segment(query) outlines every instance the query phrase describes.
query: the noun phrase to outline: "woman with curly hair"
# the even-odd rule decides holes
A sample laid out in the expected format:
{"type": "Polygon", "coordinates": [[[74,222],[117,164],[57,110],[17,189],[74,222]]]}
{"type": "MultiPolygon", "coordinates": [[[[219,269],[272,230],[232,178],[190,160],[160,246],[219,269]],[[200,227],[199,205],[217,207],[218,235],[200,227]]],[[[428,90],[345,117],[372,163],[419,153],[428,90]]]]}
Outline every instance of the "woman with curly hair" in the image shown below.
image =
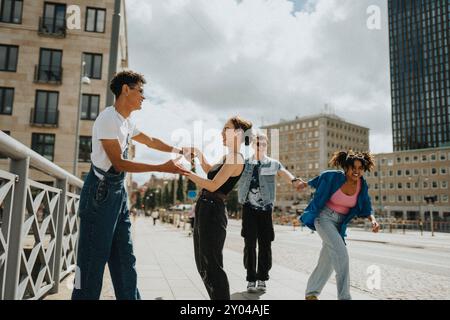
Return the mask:
{"type": "Polygon", "coordinates": [[[315,195],[300,219],[309,228],[317,231],[323,242],[317,266],[309,278],[306,291],[306,300],[317,300],[321,292],[334,270],[336,274],[336,281],[339,300],[351,300],[350,289],[349,258],[345,241],[347,224],[355,217],[366,217],[371,221],[373,232],[378,232],[380,227],[374,216],[368,191],[368,186],[363,176],[365,171],[370,171],[374,166],[374,158],[369,152],[357,153],[350,150],[335,153],[329,163],[332,167],[337,167],[344,170],[331,170],[325,171],[315,178],[301,185],[300,190],[308,185],[316,189],[315,195]]]}

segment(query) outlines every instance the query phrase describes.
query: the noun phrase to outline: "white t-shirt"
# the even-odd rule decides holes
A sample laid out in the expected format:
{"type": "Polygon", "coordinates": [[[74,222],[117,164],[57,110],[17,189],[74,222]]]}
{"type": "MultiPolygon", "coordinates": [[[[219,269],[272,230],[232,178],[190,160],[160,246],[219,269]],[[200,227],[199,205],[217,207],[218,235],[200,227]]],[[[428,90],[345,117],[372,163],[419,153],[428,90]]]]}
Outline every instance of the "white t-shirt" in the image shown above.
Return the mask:
{"type": "Polygon", "coordinates": [[[131,138],[140,134],[135,125],[128,119],[123,118],[116,110],[115,107],[112,106],[107,108],[100,113],[93,126],[92,137],[92,147],[91,160],[93,165],[107,172],[111,168],[112,164],[105,151],[101,142],[101,140],[107,140],[118,139],[122,152],[123,153],[129,145],[131,138]]]}

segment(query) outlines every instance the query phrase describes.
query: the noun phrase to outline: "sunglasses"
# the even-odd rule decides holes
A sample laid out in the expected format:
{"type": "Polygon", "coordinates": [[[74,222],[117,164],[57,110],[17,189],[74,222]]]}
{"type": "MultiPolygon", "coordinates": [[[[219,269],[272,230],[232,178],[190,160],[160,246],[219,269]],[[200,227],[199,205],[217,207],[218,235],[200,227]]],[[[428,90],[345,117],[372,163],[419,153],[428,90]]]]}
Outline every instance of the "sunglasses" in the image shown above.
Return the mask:
{"type": "Polygon", "coordinates": [[[144,95],[144,89],[142,87],[135,85],[136,86],[130,85],[129,86],[131,90],[133,90],[140,89],[138,90],[141,95],[144,95]]]}
{"type": "Polygon", "coordinates": [[[256,145],[258,147],[267,147],[267,143],[265,143],[257,142],[256,145]]]}

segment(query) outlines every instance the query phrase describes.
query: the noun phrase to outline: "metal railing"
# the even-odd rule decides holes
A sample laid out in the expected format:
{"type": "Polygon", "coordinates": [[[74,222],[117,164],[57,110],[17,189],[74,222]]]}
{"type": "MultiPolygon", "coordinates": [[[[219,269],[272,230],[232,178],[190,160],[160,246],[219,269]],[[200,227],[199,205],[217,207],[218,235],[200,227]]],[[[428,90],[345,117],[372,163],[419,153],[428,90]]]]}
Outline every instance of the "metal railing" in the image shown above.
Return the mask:
{"type": "Polygon", "coordinates": [[[83,185],[82,181],[9,136],[0,131],[0,153],[10,159],[10,166],[9,171],[0,170],[0,300],[42,299],[47,293],[58,293],[60,281],[75,269],[77,244],[79,225],[77,214],[79,202],[79,191],[83,185]],[[29,175],[31,167],[55,179],[55,187],[33,181],[29,175]]]}
{"type": "Polygon", "coordinates": [[[35,65],[34,83],[38,83],[53,84],[58,85],[62,84],[63,71],[62,67],[55,66],[41,65],[35,65]]]}
{"type": "Polygon", "coordinates": [[[66,23],[66,19],[61,18],[47,17],[40,17],[39,20],[39,24],[38,33],[41,35],[50,36],[59,38],[63,38],[66,37],[67,28],[66,23]]]}

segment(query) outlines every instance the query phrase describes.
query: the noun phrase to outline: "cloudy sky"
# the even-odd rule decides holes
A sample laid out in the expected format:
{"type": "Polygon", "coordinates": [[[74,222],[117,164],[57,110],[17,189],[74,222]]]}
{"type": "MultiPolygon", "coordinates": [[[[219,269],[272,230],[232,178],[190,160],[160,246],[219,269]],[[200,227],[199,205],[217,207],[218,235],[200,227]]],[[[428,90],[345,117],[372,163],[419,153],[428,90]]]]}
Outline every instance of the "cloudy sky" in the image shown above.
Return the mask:
{"type": "MultiPolygon", "coordinates": [[[[146,86],[147,99],[142,110],[132,116],[142,131],[173,144],[186,144],[186,137],[202,136],[214,144],[213,138],[230,116],[238,114],[249,119],[257,126],[276,123],[280,120],[321,113],[325,104],[331,105],[337,115],[349,121],[370,128],[370,144],[372,152],[392,152],[390,104],[388,28],[386,0],[127,0],[130,68],[143,73],[149,82],[146,86]],[[367,28],[368,6],[377,5],[381,10],[381,28],[375,30],[367,28]]],[[[138,145],[136,160],[157,163],[170,159],[168,155],[146,150],[138,145]]],[[[149,173],[133,176],[141,184],[149,178],[149,173]]],[[[213,159],[221,155],[211,153],[213,159]]],[[[193,142],[198,146],[198,138],[193,142]]]]}

